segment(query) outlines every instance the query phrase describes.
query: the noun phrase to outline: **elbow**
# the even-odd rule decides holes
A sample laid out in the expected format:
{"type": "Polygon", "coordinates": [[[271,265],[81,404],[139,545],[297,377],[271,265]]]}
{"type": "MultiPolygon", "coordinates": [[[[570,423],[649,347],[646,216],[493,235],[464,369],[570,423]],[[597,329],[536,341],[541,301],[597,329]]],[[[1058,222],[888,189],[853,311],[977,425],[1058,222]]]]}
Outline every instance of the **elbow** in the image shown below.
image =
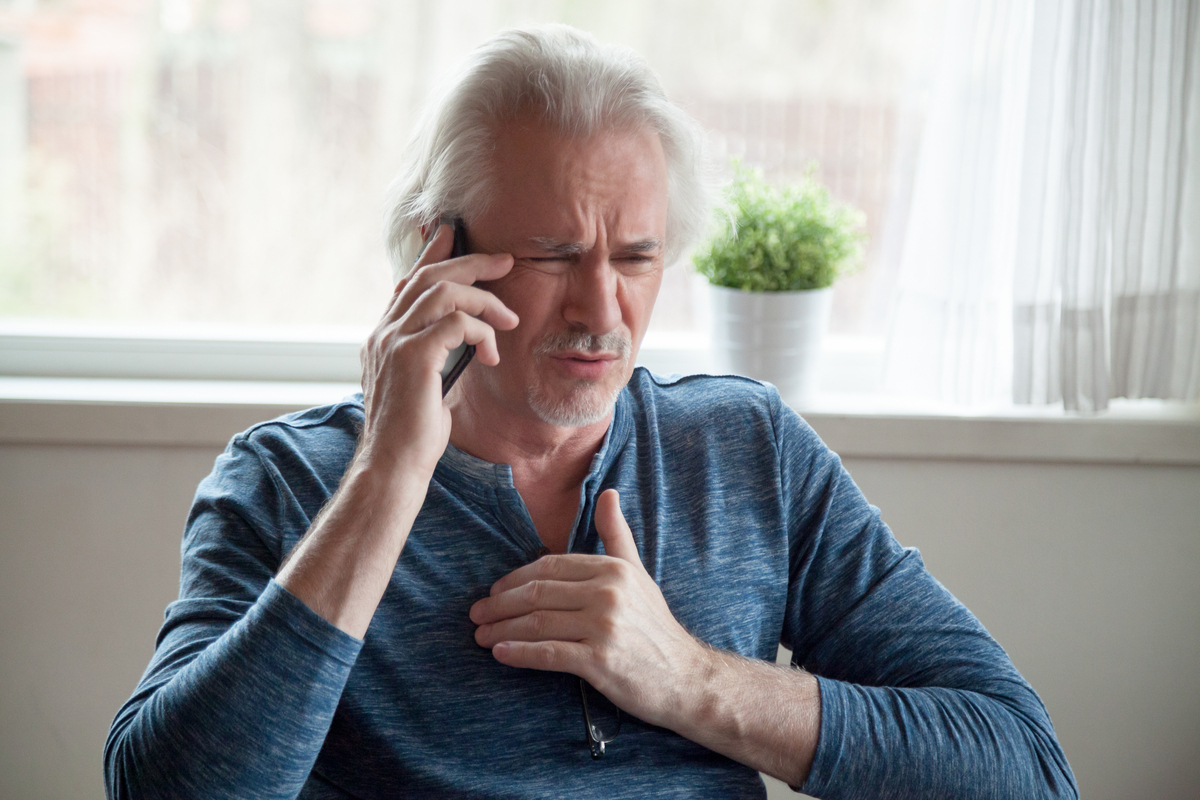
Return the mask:
{"type": "MultiPolygon", "coordinates": [[[[1079,791],[1075,777],[1047,716],[1031,719],[1025,713],[1008,708],[1005,713],[1013,719],[1015,730],[1020,732],[1013,742],[1015,762],[1024,766],[1019,771],[1013,770],[1020,776],[1015,780],[1006,781],[1010,790],[1003,794],[1016,800],[1020,798],[1044,798],[1048,800],[1079,800],[1079,791]]],[[[1006,759],[1002,757],[1000,763],[1003,771],[1006,759]]]]}
{"type": "Polygon", "coordinates": [[[152,800],[162,796],[161,787],[156,787],[155,782],[146,779],[146,771],[139,766],[146,762],[137,753],[135,730],[132,720],[118,718],[110,728],[103,754],[103,769],[105,790],[108,800],[152,800]]]}
{"type": "Polygon", "coordinates": [[[1078,786],[1072,771],[1056,740],[1052,740],[1053,751],[1049,753],[1038,753],[1040,769],[1036,785],[1039,792],[1036,796],[1044,797],[1048,800],[1079,800],[1078,786]]]}
{"type": "Polygon", "coordinates": [[[115,737],[111,730],[103,754],[103,771],[106,796],[108,800],[130,800],[134,795],[130,789],[126,777],[126,771],[123,767],[124,756],[121,737],[115,737]]]}

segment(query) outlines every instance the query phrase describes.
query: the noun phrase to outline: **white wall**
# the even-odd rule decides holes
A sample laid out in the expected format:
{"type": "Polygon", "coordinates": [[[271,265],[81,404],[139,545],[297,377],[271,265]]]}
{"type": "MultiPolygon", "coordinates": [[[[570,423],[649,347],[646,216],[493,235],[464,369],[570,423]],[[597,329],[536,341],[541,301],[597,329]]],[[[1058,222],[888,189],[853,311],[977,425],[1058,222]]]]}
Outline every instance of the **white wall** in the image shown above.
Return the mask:
{"type": "MultiPolygon", "coordinates": [[[[1200,683],[1200,451],[1174,465],[1106,462],[1104,458],[1073,462],[929,456],[960,432],[928,445],[920,458],[898,458],[875,421],[817,416],[810,417],[818,431],[845,454],[851,472],[903,543],[920,547],[931,570],[983,620],[1045,700],[1087,800],[1138,797],[1191,799],[1200,785],[1200,683]]],[[[133,688],[150,656],[163,609],[177,591],[179,536],[192,493],[228,435],[276,409],[118,409],[109,417],[93,408],[0,403],[0,748],[0,798],[102,798],[101,752],[109,720],[133,688]]]]}
{"type": "Polygon", "coordinates": [[[165,606],[178,591],[180,533],[196,483],[211,469],[214,454],[210,448],[6,445],[0,450],[0,688],[0,797],[28,799],[104,798],[101,777],[101,753],[107,728],[118,707],[132,691],[153,650],[154,639],[165,606]]]}
{"type": "Polygon", "coordinates": [[[919,547],[931,571],[982,620],[1044,700],[1086,800],[1127,798],[1194,799],[1200,786],[1200,567],[1200,469],[1176,467],[873,460],[855,460],[847,466],[870,500],[881,508],[901,543],[919,547]]]}

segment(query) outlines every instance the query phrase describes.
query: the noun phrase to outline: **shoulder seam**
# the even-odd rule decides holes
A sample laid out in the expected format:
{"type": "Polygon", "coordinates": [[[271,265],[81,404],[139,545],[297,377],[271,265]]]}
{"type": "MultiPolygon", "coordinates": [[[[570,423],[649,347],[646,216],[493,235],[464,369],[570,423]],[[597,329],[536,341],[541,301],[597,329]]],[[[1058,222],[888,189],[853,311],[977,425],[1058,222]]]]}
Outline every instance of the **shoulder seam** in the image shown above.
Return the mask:
{"type": "Polygon", "coordinates": [[[233,441],[247,441],[256,432],[269,426],[274,426],[301,429],[317,426],[329,421],[333,416],[348,407],[357,406],[357,402],[345,400],[322,407],[316,407],[302,410],[268,420],[261,421],[240,432],[233,437],[233,441]],[[313,410],[316,408],[323,408],[324,412],[318,418],[299,422],[288,418],[298,414],[303,414],[313,410]]]}
{"type": "Polygon", "coordinates": [[[643,367],[637,367],[645,371],[650,380],[656,385],[664,388],[702,379],[729,379],[761,387],[767,385],[760,381],[746,376],[734,374],[714,373],[692,373],[680,375],[669,380],[643,367]]]}

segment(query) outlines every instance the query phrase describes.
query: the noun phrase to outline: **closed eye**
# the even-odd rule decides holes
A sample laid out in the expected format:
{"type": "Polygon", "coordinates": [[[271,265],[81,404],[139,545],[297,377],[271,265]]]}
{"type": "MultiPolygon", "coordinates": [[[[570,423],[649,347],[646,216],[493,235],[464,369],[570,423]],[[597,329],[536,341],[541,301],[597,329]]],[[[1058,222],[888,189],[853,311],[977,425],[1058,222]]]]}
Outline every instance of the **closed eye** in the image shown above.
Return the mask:
{"type": "Polygon", "coordinates": [[[657,266],[658,262],[656,257],[648,254],[638,253],[631,253],[615,257],[613,261],[617,268],[623,272],[631,274],[639,274],[651,271],[657,266]]]}
{"type": "Polygon", "coordinates": [[[532,270],[550,274],[560,274],[566,272],[572,266],[573,260],[570,256],[549,256],[524,257],[517,259],[517,264],[532,270]]]}
{"type": "MultiPolygon", "coordinates": [[[[565,253],[520,257],[516,259],[517,264],[536,271],[553,274],[562,274],[569,271],[579,263],[581,256],[575,253],[565,253]]],[[[655,253],[636,251],[613,254],[609,259],[614,269],[627,274],[640,274],[651,271],[659,265],[659,256],[655,253]]]]}

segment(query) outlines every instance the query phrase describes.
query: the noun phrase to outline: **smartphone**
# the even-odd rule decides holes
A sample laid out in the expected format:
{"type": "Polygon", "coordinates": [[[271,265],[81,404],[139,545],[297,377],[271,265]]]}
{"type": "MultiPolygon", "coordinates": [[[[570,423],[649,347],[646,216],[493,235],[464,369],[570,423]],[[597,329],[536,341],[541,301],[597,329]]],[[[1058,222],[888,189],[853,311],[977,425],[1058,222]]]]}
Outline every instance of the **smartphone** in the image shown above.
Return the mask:
{"type": "MultiPolygon", "coordinates": [[[[465,369],[475,354],[475,346],[464,343],[450,352],[441,373],[442,381],[442,397],[446,395],[465,369]]],[[[468,253],[467,240],[464,224],[462,218],[443,218],[439,223],[439,228],[443,224],[453,224],[453,242],[450,258],[455,258],[468,253]]]]}

